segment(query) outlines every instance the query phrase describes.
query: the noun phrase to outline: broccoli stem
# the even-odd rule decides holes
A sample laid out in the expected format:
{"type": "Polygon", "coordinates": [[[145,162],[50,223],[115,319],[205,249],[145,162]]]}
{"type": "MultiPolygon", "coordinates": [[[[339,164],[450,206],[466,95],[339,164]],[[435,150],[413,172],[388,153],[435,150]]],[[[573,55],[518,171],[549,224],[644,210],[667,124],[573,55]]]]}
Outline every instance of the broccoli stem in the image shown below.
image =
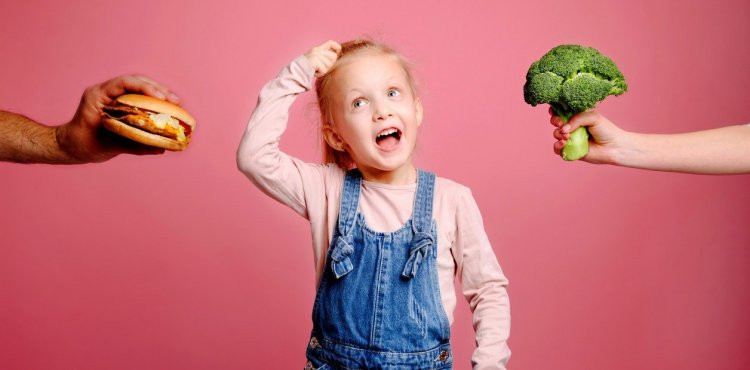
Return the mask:
{"type": "Polygon", "coordinates": [[[574,161],[580,159],[586,155],[589,148],[589,144],[588,140],[589,136],[587,129],[584,127],[580,127],[571,132],[571,136],[567,141],[561,152],[562,159],[568,161],[574,161]]]}
{"type": "MultiPolygon", "coordinates": [[[[588,140],[589,136],[587,129],[584,127],[580,127],[571,132],[571,136],[567,141],[561,152],[562,159],[568,161],[574,161],[582,158],[587,154],[589,146],[588,140]]],[[[568,123],[572,116],[581,112],[574,112],[568,109],[566,105],[558,103],[559,104],[550,104],[552,107],[556,115],[561,118],[564,124],[568,123]]]]}
{"type": "Polygon", "coordinates": [[[568,123],[572,117],[574,114],[575,116],[575,112],[565,111],[563,111],[557,114],[562,119],[563,123],[568,123]]]}

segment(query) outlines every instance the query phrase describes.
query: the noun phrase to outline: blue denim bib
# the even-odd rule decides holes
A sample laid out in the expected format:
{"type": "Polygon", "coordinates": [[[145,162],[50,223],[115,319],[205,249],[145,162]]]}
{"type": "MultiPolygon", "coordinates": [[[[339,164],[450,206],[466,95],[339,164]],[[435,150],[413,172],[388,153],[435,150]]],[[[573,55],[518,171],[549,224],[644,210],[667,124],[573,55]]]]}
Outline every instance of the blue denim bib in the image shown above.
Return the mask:
{"type": "Polygon", "coordinates": [[[437,233],[432,214],[435,175],[419,170],[412,218],[399,230],[389,233],[376,232],[368,228],[364,218],[358,211],[358,207],[362,178],[359,170],[351,170],[345,176],[337,226],[327,255],[326,264],[317,293],[313,309],[313,332],[307,350],[307,369],[452,369],[452,360],[449,341],[450,333],[449,323],[442,305],[437,275],[437,233]]]}

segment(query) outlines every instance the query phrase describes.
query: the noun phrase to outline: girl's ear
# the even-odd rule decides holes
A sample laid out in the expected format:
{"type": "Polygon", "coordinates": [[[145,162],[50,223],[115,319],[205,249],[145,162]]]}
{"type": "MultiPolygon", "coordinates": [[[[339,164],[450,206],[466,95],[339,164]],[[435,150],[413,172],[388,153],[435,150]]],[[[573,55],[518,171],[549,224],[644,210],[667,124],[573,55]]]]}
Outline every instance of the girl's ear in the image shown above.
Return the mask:
{"type": "Polygon", "coordinates": [[[332,148],[337,151],[344,151],[345,144],[342,138],[338,135],[330,124],[325,124],[323,127],[323,135],[324,139],[328,145],[332,148]]]}
{"type": "Polygon", "coordinates": [[[420,98],[416,96],[415,101],[415,108],[416,112],[417,126],[421,125],[421,123],[423,119],[423,109],[420,98]]]}

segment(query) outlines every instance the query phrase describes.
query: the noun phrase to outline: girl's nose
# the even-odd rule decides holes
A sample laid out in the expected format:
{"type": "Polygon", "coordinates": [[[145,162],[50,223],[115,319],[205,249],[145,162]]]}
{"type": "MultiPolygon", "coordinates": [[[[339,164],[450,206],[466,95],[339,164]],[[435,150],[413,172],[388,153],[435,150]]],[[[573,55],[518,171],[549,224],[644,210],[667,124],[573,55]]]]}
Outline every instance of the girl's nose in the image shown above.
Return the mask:
{"type": "Polygon", "coordinates": [[[373,114],[373,121],[375,122],[382,121],[392,116],[393,114],[390,108],[387,104],[378,104],[374,107],[373,114]]]}

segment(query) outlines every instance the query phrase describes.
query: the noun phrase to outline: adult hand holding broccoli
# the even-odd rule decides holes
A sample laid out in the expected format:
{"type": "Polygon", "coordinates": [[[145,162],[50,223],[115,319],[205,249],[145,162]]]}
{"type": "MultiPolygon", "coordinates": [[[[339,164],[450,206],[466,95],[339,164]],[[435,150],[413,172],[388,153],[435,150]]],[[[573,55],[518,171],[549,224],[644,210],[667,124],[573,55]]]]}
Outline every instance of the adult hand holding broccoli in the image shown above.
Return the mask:
{"type": "MultiPolygon", "coordinates": [[[[622,74],[612,60],[592,48],[578,45],[561,45],[554,48],[531,65],[527,73],[524,89],[524,99],[529,105],[549,104],[556,115],[566,123],[576,114],[590,109],[610,95],[620,95],[627,91],[627,85],[622,74]]],[[[588,151],[588,133],[585,127],[580,127],[572,132],[561,153],[562,159],[572,161],[584,157],[588,151]]]]}

